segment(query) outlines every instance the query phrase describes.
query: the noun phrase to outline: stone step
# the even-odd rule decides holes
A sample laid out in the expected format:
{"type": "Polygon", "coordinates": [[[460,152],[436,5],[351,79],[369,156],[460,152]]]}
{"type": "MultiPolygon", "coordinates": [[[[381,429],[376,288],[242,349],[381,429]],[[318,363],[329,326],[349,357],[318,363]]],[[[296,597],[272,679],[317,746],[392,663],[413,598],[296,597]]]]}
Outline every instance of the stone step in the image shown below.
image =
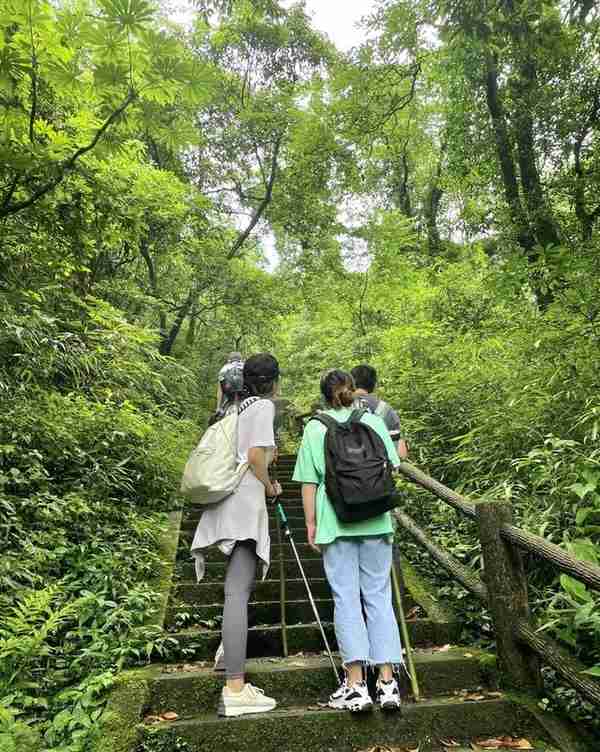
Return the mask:
{"type": "MultiPolygon", "coordinates": [[[[174,641],[172,648],[173,660],[212,660],[221,640],[221,630],[197,628],[190,628],[171,632],[170,636],[174,641]]],[[[408,623],[409,634],[413,647],[428,647],[455,643],[460,635],[461,628],[459,622],[436,622],[430,619],[418,619],[408,623]]],[[[283,655],[281,625],[263,625],[249,628],[247,658],[282,656],[283,655]]],[[[316,622],[307,624],[291,625],[287,627],[288,646],[290,654],[301,652],[321,652],[323,648],[322,638],[316,622]]],[[[332,622],[323,622],[332,649],[336,649],[336,642],[332,622]]]]}
{"type": "MultiPolygon", "coordinates": [[[[305,519],[301,507],[289,509],[289,506],[286,510],[289,525],[292,532],[305,529],[305,519]]],[[[187,517],[182,520],[181,529],[182,536],[184,535],[191,541],[197,525],[201,517],[200,512],[196,515],[187,517]]],[[[275,537],[279,523],[278,519],[272,514],[269,520],[269,526],[272,537],[275,537]]]]}
{"type": "MultiPolygon", "coordinates": [[[[289,542],[285,541],[280,545],[276,543],[271,539],[271,566],[278,566],[280,554],[283,554],[284,559],[293,558],[293,552],[289,542]]],[[[216,546],[211,546],[205,550],[204,554],[206,562],[222,562],[228,559],[216,546]]],[[[317,557],[318,553],[307,544],[295,540],[297,550],[301,560],[317,557]]],[[[180,538],[178,549],[178,558],[183,559],[190,556],[190,545],[189,541],[180,538]]]]}
{"type": "MultiPolygon", "coordinates": [[[[304,559],[302,563],[307,577],[309,581],[315,578],[321,579],[325,577],[323,563],[321,558],[304,559]]],[[[214,581],[223,580],[227,564],[224,562],[216,562],[212,561],[206,563],[206,569],[205,580],[212,582],[214,581]]],[[[177,575],[180,579],[187,580],[193,579],[195,575],[194,563],[186,558],[177,562],[177,575]]],[[[300,578],[301,576],[296,559],[285,559],[284,563],[286,575],[291,578],[300,578]]],[[[279,577],[279,561],[273,561],[269,573],[270,578],[275,579],[279,577]]]]}
{"type": "MultiPolygon", "coordinates": [[[[337,687],[328,659],[324,656],[301,654],[287,658],[268,658],[249,661],[247,665],[247,680],[264,690],[268,696],[276,698],[280,707],[297,705],[300,697],[307,705],[327,700],[330,693],[337,687]]],[[[200,710],[216,708],[223,683],[222,674],[213,673],[212,666],[198,664],[177,672],[159,674],[151,685],[150,714],[158,714],[172,710],[182,718],[193,716],[200,710]]],[[[414,660],[421,692],[425,696],[449,694],[455,691],[487,686],[488,674],[482,670],[481,652],[457,646],[444,653],[421,650],[414,651],[414,660]]]]}
{"type": "Polygon", "coordinates": [[[387,715],[377,711],[357,717],[350,716],[347,712],[324,709],[310,710],[305,706],[277,710],[258,715],[224,719],[218,719],[213,711],[193,718],[141,729],[141,733],[157,747],[174,749],[175,738],[188,744],[191,752],[211,752],[228,749],[237,752],[249,752],[254,749],[263,752],[318,752],[351,752],[358,749],[371,749],[376,745],[399,745],[415,749],[418,745],[421,752],[430,752],[444,748],[440,740],[450,738],[467,744],[467,740],[501,735],[522,736],[538,735],[538,727],[530,714],[521,706],[505,698],[485,700],[480,702],[465,702],[455,698],[437,698],[404,707],[402,715],[396,714],[387,715]]]}
{"type": "MultiPolygon", "coordinates": [[[[196,583],[192,581],[182,583],[176,587],[171,598],[170,610],[188,610],[199,614],[203,608],[212,609],[214,604],[218,604],[222,610],[224,598],[224,589],[222,583],[196,583]]],[[[276,602],[279,610],[280,588],[280,579],[257,581],[250,606],[265,602],[276,602]]],[[[307,601],[307,593],[305,585],[301,578],[286,580],[286,602],[307,601]]],[[[311,591],[315,599],[329,599],[331,595],[330,588],[325,578],[316,578],[310,581],[311,591]]],[[[406,613],[416,607],[415,601],[407,591],[403,596],[403,602],[406,613]]],[[[205,621],[213,616],[199,617],[205,621]]],[[[279,612],[275,621],[279,622],[279,612]]],[[[312,616],[307,620],[312,621],[312,616]]]]}
{"type": "MultiPolygon", "coordinates": [[[[166,614],[165,625],[168,628],[174,625],[181,627],[188,627],[197,626],[204,622],[210,622],[221,618],[223,611],[223,601],[210,604],[200,604],[192,605],[188,603],[171,604],[166,614]]],[[[279,624],[281,620],[281,608],[279,599],[271,601],[253,601],[249,602],[248,617],[250,626],[279,624]]],[[[310,602],[306,599],[286,601],[286,624],[310,623],[315,619],[310,602]]],[[[314,598],[320,618],[329,621],[333,620],[333,601],[329,598],[314,598]]]]}
{"type": "MultiPolygon", "coordinates": [[[[224,595],[224,588],[223,583],[205,582],[197,583],[193,580],[179,582],[174,589],[172,596],[175,602],[199,604],[209,603],[223,603],[224,595]]],[[[280,597],[280,579],[269,579],[262,581],[258,581],[255,586],[253,597],[257,600],[263,601],[276,600],[280,597]]],[[[306,589],[303,581],[300,577],[286,580],[286,594],[288,599],[297,600],[306,597],[306,589]]],[[[329,585],[325,578],[315,578],[310,581],[311,589],[315,598],[329,597],[330,593],[329,585]]],[[[273,571],[277,570],[274,565],[273,571]]]]}

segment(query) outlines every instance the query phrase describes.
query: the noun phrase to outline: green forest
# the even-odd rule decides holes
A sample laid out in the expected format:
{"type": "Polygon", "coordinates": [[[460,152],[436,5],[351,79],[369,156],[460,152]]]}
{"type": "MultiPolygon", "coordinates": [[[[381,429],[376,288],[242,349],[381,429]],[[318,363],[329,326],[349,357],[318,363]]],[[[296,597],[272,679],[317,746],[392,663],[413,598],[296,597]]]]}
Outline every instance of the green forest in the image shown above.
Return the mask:
{"type": "MultiPolygon", "coordinates": [[[[594,0],[380,0],[362,22],[363,44],[343,53],[316,28],[303,4],[266,0],[196,0],[190,24],[177,24],[163,0],[0,0],[0,751],[93,750],[108,691],[120,670],[169,654],[170,642],[152,622],[157,607],[155,575],[167,513],[183,504],[178,492],[182,465],[214,408],[216,375],[231,350],[274,352],[282,367],[282,395],[302,414],[318,399],[319,376],[324,369],[369,362],[379,370],[382,395],[399,411],[410,446],[410,461],[466,496],[511,500],[518,524],[594,564],[600,561],[600,10],[594,0]]],[[[530,579],[532,606],[545,631],[575,652],[593,675],[600,676],[600,602],[586,586],[537,563],[530,579]]],[[[459,524],[450,510],[407,485],[413,511],[461,561],[477,566],[480,554],[468,520],[459,524]]],[[[489,640],[489,618],[407,541],[406,551],[466,613],[474,640],[489,640]]],[[[548,671],[546,704],[597,727],[599,715],[548,671]]],[[[288,451],[299,437],[285,435],[288,451]]]]}

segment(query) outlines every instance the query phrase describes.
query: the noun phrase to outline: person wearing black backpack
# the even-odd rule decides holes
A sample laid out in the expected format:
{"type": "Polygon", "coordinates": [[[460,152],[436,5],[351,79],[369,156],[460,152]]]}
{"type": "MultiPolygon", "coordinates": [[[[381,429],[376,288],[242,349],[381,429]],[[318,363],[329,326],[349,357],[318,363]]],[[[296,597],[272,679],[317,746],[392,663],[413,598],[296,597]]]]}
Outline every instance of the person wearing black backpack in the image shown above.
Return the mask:
{"type": "Polygon", "coordinates": [[[302,496],[309,544],[323,554],[325,572],[333,595],[335,631],[346,674],[345,681],[329,700],[330,707],[358,712],[371,709],[373,705],[363,673],[366,666],[376,666],[379,670],[376,691],[378,704],[385,710],[400,709],[400,695],[393,668],[403,663],[402,647],[392,602],[391,578],[393,527],[389,510],[398,504],[392,470],[401,463],[383,419],[366,409],[353,409],[355,384],[351,375],[341,370],[331,370],[321,378],[321,391],[327,407],[309,421],[305,429],[292,479],[302,483],[302,496]]]}

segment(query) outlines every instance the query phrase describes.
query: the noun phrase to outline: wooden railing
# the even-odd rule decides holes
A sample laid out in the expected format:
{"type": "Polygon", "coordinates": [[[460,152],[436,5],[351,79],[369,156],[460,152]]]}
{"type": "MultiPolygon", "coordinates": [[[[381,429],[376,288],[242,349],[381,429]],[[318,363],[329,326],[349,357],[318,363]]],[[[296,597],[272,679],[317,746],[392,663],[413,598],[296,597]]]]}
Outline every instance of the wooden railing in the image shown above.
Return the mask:
{"type": "Polygon", "coordinates": [[[584,667],[555,642],[540,633],[532,622],[529,608],[527,586],[521,551],[525,551],[542,559],[595,590],[600,591],[600,567],[579,560],[553,543],[513,525],[511,504],[503,501],[484,501],[472,502],[424,473],[409,463],[403,462],[398,469],[403,476],[431,493],[477,523],[483,563],[483,571],[481,576],[434,542],[406,512],[396,511],[396,517],[400,525],[440,565],[464,587],[488,605],[495,633],[498,657],[501,669],[510,683],[519,688],[542,689],[540,664],[549,665],[568,683],[594,704],[600,705],[600,684],[584,673],[584,667]]]}

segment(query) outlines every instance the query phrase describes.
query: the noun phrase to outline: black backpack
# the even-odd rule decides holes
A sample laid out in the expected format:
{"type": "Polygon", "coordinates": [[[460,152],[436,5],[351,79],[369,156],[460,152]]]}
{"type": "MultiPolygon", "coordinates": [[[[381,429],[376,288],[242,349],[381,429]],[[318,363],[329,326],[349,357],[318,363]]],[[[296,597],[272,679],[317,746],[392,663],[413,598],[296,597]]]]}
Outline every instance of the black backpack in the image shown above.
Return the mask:
{"type": "Polygon", "coordinates": [[[326,490],[338,518],[341,522],[359,522],[382,514],[399,505],[399,498],[392,474],[392,469],[383,440],[373,428],[361,422],[362,416],[368,411],[364,409],[354,410],[346,422],[339,422],[334,418],[322,413],[315,415],[312,419],[321,422],[327,429],[325,440],[326,490]]]}

